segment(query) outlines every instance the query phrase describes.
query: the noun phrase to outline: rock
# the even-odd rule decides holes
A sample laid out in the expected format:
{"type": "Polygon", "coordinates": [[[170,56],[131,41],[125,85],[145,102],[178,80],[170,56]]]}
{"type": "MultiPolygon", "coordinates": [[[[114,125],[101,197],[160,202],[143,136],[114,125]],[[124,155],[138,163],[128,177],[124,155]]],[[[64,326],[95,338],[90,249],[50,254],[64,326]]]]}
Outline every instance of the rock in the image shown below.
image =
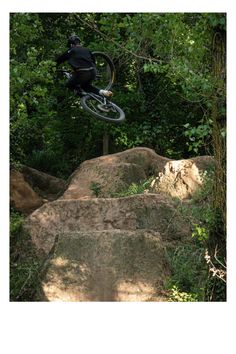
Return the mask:
{"type": "Polygon", "coordinates": [[[73,177],[67,189],[61,199],[77,199],[83,197],[93,197],[97,196],[102,197],[107,197],[115,194],[125,189],[132,183],[138,183],[146,178],[146,175],[141,167],[133,163],[115,163],[109,164],[105,161],[99,162],[97,160],[94,166],[88,166],[88,163],[83,163],[77,172],[73,177]]]}
{"type": "Polygon", "coordinates": [[[150,191],[152,193],[166,193],[169,195],[183,199],[191,197],[197,188],[201,187],[202,183],[201,172],[213,168],[214,160],[209,156],[198,157],[186,160],[171,160],[158,155],[154,150],[139,147],[131,149],[118,153],[104,156],[96,158],[83,162],[80,166],[71,176],[68,181],[68,187],[60,199],[76,199],[84,197],[108,197],[113,196],[126,189],[133,183],[139,184],[151,176],[157,176],[150,191]]]}
{"type": "Polygon", "coordinates": [[[30,213],[41,206],[44,202],[43,198],[40,197],[31,187],[26,181],[24,178],[23,174],[20,172],[15,170],[11,170],[10,173],[10,200],[11,206],[12,206],[19,211],[25,214],[29,214],[30,213]]]}
{"type": "Polygon", "coordinates": [[[94,185],[97,190],[97,196],[102,197],[108,197],[125,189],[132,183],[139,183],[154,173],[158,173],[169,159],[157,155],[153,150],[146,148],[134,148],[123,152],[96,158],[83,162],[77,170],[71,176],[68,181],[68,188],[60,199],[77,199],[83,197],[95,197],[96,195],[93,190],[94,185]]]}
{"type": "Polygon", "coordinates": [[[43,300],[52,301],[163,301],[163,297],[160,291],[163,286],[164,281],[169,273],[168,265],[165,258],[165,251],[162,241],[158,232],[146,230],[107,230],[103,231],[86,231],[70,232],[61,234],[55,248],[54,253],[48,263],[42,282],[43,300]]]}
{"type": "Polygon", "coordinates": [[[163,171],[159,173],[159,177],[155,178],[151,185],[150,192],[153,193],[164,193],[177,198],[183,199],[192,197],[195,192],[201,187],[203,183],[202,172],[213,168],[213,159],[210,157],[205,156],[196,158],[184,160],[168,161],[165,165],[163,171]]]}
{"type": "Polygon", "coordinates": [[[26,181],[30,184],[33,189],[37,189],[37,190],[41,196],[47,199],[52,200],[56,199],[63,193],[66,188],[66,182],[62,179],[58,178],[37,170],[33,168],[23,165],[21,169],[22,174],[23,174],[26,181]]]}
{"type": "Polygon", "coordinates": [[[58,199],[43,205],[27,217],[23,226],[30,236],[39,256],[46,261],[41,284],[42,291],[41,300],[54,301],[166,301],[162,290],[164,282],[169,273],[169,269],[165,250],[166,246],[175,247],[184,242],[191,242],[191,231],[190,226],[179,212],[173,196],[183,199],[191,196],[202,183],[201,172],[212,168],[213,160],[209,157],[202,157],[186,160],[173,161],[157,155],[153,150],[145,148],[135,148],[119,153],[100,157],[83,162],[68,180],[64,194],[58,199]],[[120,198],[111,198],[110,196],[120,192],[131,184],[142,182],[150,176],[159,176],[153,181],[152,190],[147,193],[120,198]]]}
{"type": "Polygon", "coordinates": [[[205,172],[203,171],[212,172],[214,170],[215,166],[215,161],[213,157],[209,156],[199,156],[190,159],[196,166],[200,172],[205,172]]]}
{"type": "Polygon", "coordinates": [[[63,193],[66,187],[66,182],[63,180],[49,175],[32,168],[23,165],[20,171],[17,171],[11,168],[10,175],[10,196],[11,206],[12,206],[19,211],[25,214],[29,214],[49,200],[53,200],[57,199],[60,194],[63,193]]]}
{"type": "Polygon", "coordinates": [[[24,227],[30,234],[33,242],[38,250],[43,250],[47,256],[53,247],[56,237],[61,234],[82,231],[88,231],[92,230],[97,231],[118,229],[123,230],[132,230],[147,229],[159,232],[164,240],[178,240],[183,239],[190,234],[190,229],[178,212],[175,205],[171,199],[163,195],[157,194],[143,194],[122,198],[92,198],[73,200],[59,200],[45,204],[42,207],[35,211],[26,219],[24,227]]]}

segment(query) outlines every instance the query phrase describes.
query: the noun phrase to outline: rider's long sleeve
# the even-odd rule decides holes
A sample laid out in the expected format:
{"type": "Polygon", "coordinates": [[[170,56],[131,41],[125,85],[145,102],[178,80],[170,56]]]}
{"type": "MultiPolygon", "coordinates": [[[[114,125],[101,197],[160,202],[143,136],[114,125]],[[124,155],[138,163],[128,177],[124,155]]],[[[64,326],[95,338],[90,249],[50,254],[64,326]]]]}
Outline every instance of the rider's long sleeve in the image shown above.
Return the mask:
{"type": "Polygon", "coordinates": [[[70,58],[70,50],[67,51],[61,55],[56,58],[57,65],[58,65],[66,61],[70,58]]]}
{"type": "Polygon", "coordinates": [[[57,64],[58,65],[66,61],[75,69],[81,68],[85,68],[94,67],[95,65],[95,60],[91,52],[86,48],[81,46],[77,46],[68,50],[57,58],[56,60],[57,64]]]}

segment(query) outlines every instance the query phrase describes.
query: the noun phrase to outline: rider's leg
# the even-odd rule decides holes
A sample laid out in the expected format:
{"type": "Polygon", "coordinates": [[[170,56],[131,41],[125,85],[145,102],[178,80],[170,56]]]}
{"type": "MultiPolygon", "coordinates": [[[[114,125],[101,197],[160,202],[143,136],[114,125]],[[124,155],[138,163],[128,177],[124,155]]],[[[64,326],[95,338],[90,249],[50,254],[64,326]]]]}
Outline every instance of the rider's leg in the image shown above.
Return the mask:
{"type": "Polygon", "coordinates": [[[79,72],[80,74],[80,84],[82,88],[85,92],[89,92],[93,93],[97,95],[99,95],[99,89],[92,85],[92,82],[95,78],[95,73],[92,69],[91,71],[83,71],[79,72]]]}
{"type": "Polygon", "coordinates": [[[77,72],[74,72],[71,77],[67,82],[66,85],[70,90],[74,90],[80,97],[81,93],[81,88],[82,88],[81,84],[83,81],[83,75],[79,75],[81,74],[77,72]]]}
{"type": "Polygon", "coordinates": [[[78,84],[78,73],[73,73],[71,77],[70,77],[66,83],[66,85],[69,89],[73,90],[77,88],[76,87],[78,84]]]}
{"type": "MultiPolygon", "coordinates": [[[[110,97],[113,95],[111,91],[110,91],[99,89],[96,87],[92,85],[93,80],[95,79],[96,75],[94,71],[85,72],[85,73],[89,75],[84,75],[84,79],[85,78],[84,82],[81,82],[81,86],[84,90],[84,91],[93,93],[97,95],[101,95],[109,98],[110,97]]],[[[82,73],[84,74],[84,72],[82,73]]],[[[81,80],[83,81],[83,79],[81,80]]]]}
{"type": "Polygon", "coordinates": [[[97,95],[101,95],[108,98],[112,97],[113,93],[110,91],[96,88],[96,87],[91,84],[91,80],[90,82],[83,84],[80,86],[85,90],[83,91],[90,92],[91,92],[97,95]]]}
{"type": "Polygon", "coordinates": [[[66,86],[70,89],[75,90],[79,86],[86,92],[90,92],[95,94],[97,95],[101,95],[108,98],[112,97],[113,93],[110,91],[99,89],[96,87],[92,85],[92,82],[95,78],[95,72],[93,71],[82,71],[78,72],[74,72],[72,76],[67,82],[66,86]]]}

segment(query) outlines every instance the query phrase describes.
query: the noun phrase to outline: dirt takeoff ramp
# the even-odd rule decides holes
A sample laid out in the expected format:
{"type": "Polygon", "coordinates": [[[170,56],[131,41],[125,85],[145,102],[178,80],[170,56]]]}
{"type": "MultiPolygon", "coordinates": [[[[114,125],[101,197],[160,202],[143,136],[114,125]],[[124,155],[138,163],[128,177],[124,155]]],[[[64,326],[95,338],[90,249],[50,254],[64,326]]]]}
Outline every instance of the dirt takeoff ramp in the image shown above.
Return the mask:
{"type": "Polygon", "coordinates": [[[165,259],[165,251],[159,233],[146,230],[138,230],[134,231],[126,230],[105,230],[103,231],[83,231],[66,234],[61,235],[56,243],[53,257],[49,260],[47,268],[42,284],[42,290],[44,294],[44,300],[49,301],[163,301],[161,290],[164,281],[168,273],[168,269],[165,259]]]}

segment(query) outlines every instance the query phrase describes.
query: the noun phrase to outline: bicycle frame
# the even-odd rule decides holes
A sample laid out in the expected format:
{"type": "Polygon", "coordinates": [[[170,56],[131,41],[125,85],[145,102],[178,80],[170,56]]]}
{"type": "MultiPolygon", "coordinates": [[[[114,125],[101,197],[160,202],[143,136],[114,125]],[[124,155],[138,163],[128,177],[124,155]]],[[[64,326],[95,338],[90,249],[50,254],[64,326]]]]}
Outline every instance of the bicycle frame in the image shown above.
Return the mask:
{"type": "Polygon", "coordinates": [[[88,91],[88,93],[84,91],[83,95],[88,95],[93,98],[100,103],[104,104],[105,106],[107,103],[107,98],[102,96],[99,96],[93,93],[89,93],[88,91]]]}
{"type": "MultiPolygon", "coordinates": [[[[125,115],[121,108],[112,102],[106,97],[96,94],[92,92],[85,92],[79,85],[75,88],[74,92],[80,99],[82,107],[91,114],[97,118],[103,120],[110,122],[119,123],[125,119],[125,115]]],[[[57,71],[62,73],[67,79],[71,79],[72,73],[65,69],[58,69],[57,71]]]]}

